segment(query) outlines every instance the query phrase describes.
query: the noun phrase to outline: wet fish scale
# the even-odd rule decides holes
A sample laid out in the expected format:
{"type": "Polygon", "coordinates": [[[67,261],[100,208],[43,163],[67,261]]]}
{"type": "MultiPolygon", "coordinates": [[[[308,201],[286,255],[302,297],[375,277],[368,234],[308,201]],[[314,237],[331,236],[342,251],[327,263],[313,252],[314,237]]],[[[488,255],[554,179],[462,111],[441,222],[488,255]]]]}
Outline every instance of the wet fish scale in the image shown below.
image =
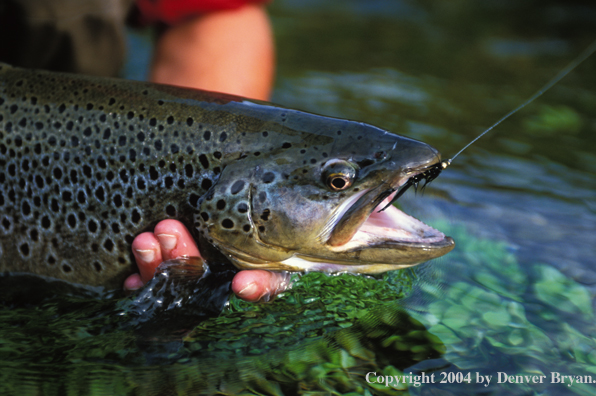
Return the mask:
{"type": "MultiPolygon", "coordinates": [[[[222,158],[236,152],[249,149],[254,141],[263,137],[245,133],[263,127],[264,121],[218,109],[231,99],[204,96],[175,88],[141,83],[123,84],[119,81],[28,71],[0,65],[0,272],[30,272],[81,283],[118,287],[134,269],[130,246],[135,235],[164,218],[179,218],[189,224],[200,197],[213,185],[222,169],[222,158]],[[194,105],[193,114],[181,114],[179,105],[185,101],[194,105]]],[[[225,194],[215,202],[214,212],[225,198],[225,194]]],[[[235,210],[225,218],[235,215],[245,216],[242,211],[235,210]]],[[[208,214],[204,208],[203,217],[214,218],[208,214]]]]}
{"type": "Polygon", "coordinates": [[[47,276],[85,285],[119,288],[126,277],[136,270],[130,247],[135,235],[152,228],[160,219],[177,218],[188,226],[208,262],[228,260],[238,268],[276,270],[375,273],[410,266],[446,253],[454,247],[453,240],[419,221],[395,212],[389,221],[397,230],[404,226],[421,237],[406,239],[395,238],[383,228],[366,228],[366,236],[360,230],[376,206],[406,180],[415,180],[440,162],[440,153],[426,144],[363,123],[315,115],[241,98],[154,84],[27,70],[0,64],[0,276],[19,272],[47,276]]]}

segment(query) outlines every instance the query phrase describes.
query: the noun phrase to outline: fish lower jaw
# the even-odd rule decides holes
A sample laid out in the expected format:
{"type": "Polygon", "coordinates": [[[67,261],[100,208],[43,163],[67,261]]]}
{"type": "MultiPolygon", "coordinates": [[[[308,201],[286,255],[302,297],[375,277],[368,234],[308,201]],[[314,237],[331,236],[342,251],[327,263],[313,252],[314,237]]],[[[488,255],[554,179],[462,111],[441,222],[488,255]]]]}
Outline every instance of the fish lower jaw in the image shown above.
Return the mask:
{"type": "Polygon", "coordinates": [[[417,263],[407,264],[385,264],[381,263],[377,264],[364,264],[358,265],[326,262],[322,261],[313,261],[294,256],[281,262],[280,264],[284,265],[288,271],[306,272],[313,271],[331,273],[342,273],[365,274],[379,274],[384,272],[406,268],[419,264],[425,260],[417,263]]]}
{"type": "Polygon", "coordinates": [[[343,252],[366,248],[374,248],[374,246],[396,244],[405,245],[409,244],[416,245],[425,245],[440,244],[445,241],[445,235],[441,232],[406,214],[392,205],[382,212],[374,211],[360,227],[354,235],[347,243],[337,246],[328,246],[329,250],[336,252],[343,252]]]}

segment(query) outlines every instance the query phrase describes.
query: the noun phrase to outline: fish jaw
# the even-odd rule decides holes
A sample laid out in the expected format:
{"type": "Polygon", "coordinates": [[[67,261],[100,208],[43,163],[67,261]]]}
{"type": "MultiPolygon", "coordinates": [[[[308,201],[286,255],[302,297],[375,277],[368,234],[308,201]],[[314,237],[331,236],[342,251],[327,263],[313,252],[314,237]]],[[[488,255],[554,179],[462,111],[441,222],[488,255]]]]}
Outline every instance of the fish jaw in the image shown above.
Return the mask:
{"type": "Polygon", "coordinates": [[[400,210],[392,205],[381,211],[391,200],[397,191],[381,201],[358,227],[350,239],[343,243],[335,246],[327,244],[329,254],[324,258],[306,254],[297,253],[292,257],[281,263],[298,271],[346,272],[364,274],[377,274],[392,270],[407,268],[444,255],[451,251],[455,246],[454,240],[441,232],[400,210]]]}
{"type": "Polygon", "coordinates": [[[332,273],[345,272],[360,274],[377,274],[392,270],[407,268],[449,253],[455,246],[454,239],[389,204],[410,176],[423,173],[419,171],[407,176],[399,178],[397,183],[399,187],[390,189],[391,193],[387,191],[387,184],[359,192],[339,206],[330,217],[329,221],[318,236],[312,250],[288,251],[281,252],[277,260],[258,260],[240,251],[227,248],[231,260],[237,267],[245,269],[262,269],[304,272],[313,271],[332,273]],[[334,231],[351,236],[341,243],[334,243],[334,231]],[[346,232],[341,228],[354,228],[346,232]]]}

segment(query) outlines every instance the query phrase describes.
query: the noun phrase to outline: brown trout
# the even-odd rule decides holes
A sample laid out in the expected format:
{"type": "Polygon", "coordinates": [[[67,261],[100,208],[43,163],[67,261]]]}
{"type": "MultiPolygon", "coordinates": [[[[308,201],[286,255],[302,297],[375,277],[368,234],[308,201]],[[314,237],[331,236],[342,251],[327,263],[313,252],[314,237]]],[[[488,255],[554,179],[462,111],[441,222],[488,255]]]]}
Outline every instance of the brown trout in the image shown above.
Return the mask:
{"type": "Polygon", "coordinates": [[[119,289],[126,277],[136,271],[130,247],[134,237],[167,217],[179,219],[190,229],[203,252],[218,251],[237,267],[275,270],[374,273],[411,266],[445,254],[455,246],[452,239],[391,206],[381,211],[405,183],[425,177],[424,173],[440,164],[440,153],[429,145],[358,122],[325,117],[231,96],[156,84],[21,69],[0,63],[0,274],[29,274],[59,279],[76,284],[119,289]]]}

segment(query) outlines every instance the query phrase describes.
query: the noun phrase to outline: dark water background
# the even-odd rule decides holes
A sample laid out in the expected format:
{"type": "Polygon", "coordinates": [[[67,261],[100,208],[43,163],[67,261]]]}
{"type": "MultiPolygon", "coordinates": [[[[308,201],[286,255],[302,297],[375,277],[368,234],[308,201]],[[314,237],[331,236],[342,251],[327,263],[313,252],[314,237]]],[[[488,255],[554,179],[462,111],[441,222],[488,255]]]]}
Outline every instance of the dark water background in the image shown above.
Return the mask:
{"type": "MultiPolygon", "coordinates": [[[[458,244],[454,253],[422,266],[415,273],[414,292],[394,305],[402,306],[445,344],[443,358],[414,364],[410,369],[488,375],[545,374],[554,371],[567,375],[592,375],[596,381],[596,348],[593,301],[596,288],[596,56],[592,57],[531,105],[508,120],[461,155],[421,196],[408,193],[399,201],[407,212],[452,234],[458,244]]],[[[275,0],[270,8],[277,42],[278,70],[273,102],[321,114],[363,121],[430,143],[448,158],[503,115],[518,105],[556,74],[596,38],[596,6],[590,1],[489,0],[485,1],[399,0],[275,0]]],[[[58,316],[61,309],[51,306],[34,318],[27,311],[17,320],[3,311],[4,321],[19,331],[11,340],[0,339],[1,379],[13,383],[6,394],[152,394],[167,394],[162,390],[192,394],[226,382],[221,378],[225,373],[237,387],[219,387],[223,393],[310,394],[312,388],[276,387],[270,372],[275,370],[256,358],[268,351],[267,359],[278,363],[292,344],[302,351],[324,350],[312,345],[324,331],[344,327],[341,321],[326,322],[324,318],[299,328],[283,316],[286,300],[273,303],[266,316],[228,316],[226,336],[215,336],[208,348],[228,348],[245,322],[256,322],[251,348],[227,355],[203,354],[212,360],[193,360],[193,354],[167,355],[176,348],[166,344],[142,365],[135,366],[138,350],[131,347],[129,336],[109,334],[93,337],[76,313],[48,329],[45,321],[58,316]],[[194,391],[183,391],[185,384],[193,382],[194,391]],[[40,347],[55,344],[56,348],[39,352],[40,347]],[[301,346],[301,338],[312,340],[301,346]],[[105,348],[116,352],[106,356],[105,348]]],[[[490,385],[453,383],[409,387],[409,393],[422,395],[501,394],[593,394],[594,385],[558,385],[494,384],[490,385]]],[[[150,48],[148,32],[130,32],[131,57],[124,73],[129,78],[144,79],[150,48]]],[[[367,394],[403,394],[404,390],[366,386],[361,375],[350,379],[364,385],[316,389],[321,394],[367,394]]],[[[381,361],[369,367],[386,376],[394,371],[381,361]]],[[[298,317],[313,315],[307,300],[298,317]]],[[[359,310],[374,304],[373,298],[360,301],[359,310]]],[[[296,354],[285,362],[290,366],[302,362],[296,354]]],[[[359,373],[354,364],[343,361],[340,365],[359,373]]],[[[373,351],[380,357],[385,343],[373,351]]],[[[318,281],[305,286],[318,289],[318,281]]]]}

